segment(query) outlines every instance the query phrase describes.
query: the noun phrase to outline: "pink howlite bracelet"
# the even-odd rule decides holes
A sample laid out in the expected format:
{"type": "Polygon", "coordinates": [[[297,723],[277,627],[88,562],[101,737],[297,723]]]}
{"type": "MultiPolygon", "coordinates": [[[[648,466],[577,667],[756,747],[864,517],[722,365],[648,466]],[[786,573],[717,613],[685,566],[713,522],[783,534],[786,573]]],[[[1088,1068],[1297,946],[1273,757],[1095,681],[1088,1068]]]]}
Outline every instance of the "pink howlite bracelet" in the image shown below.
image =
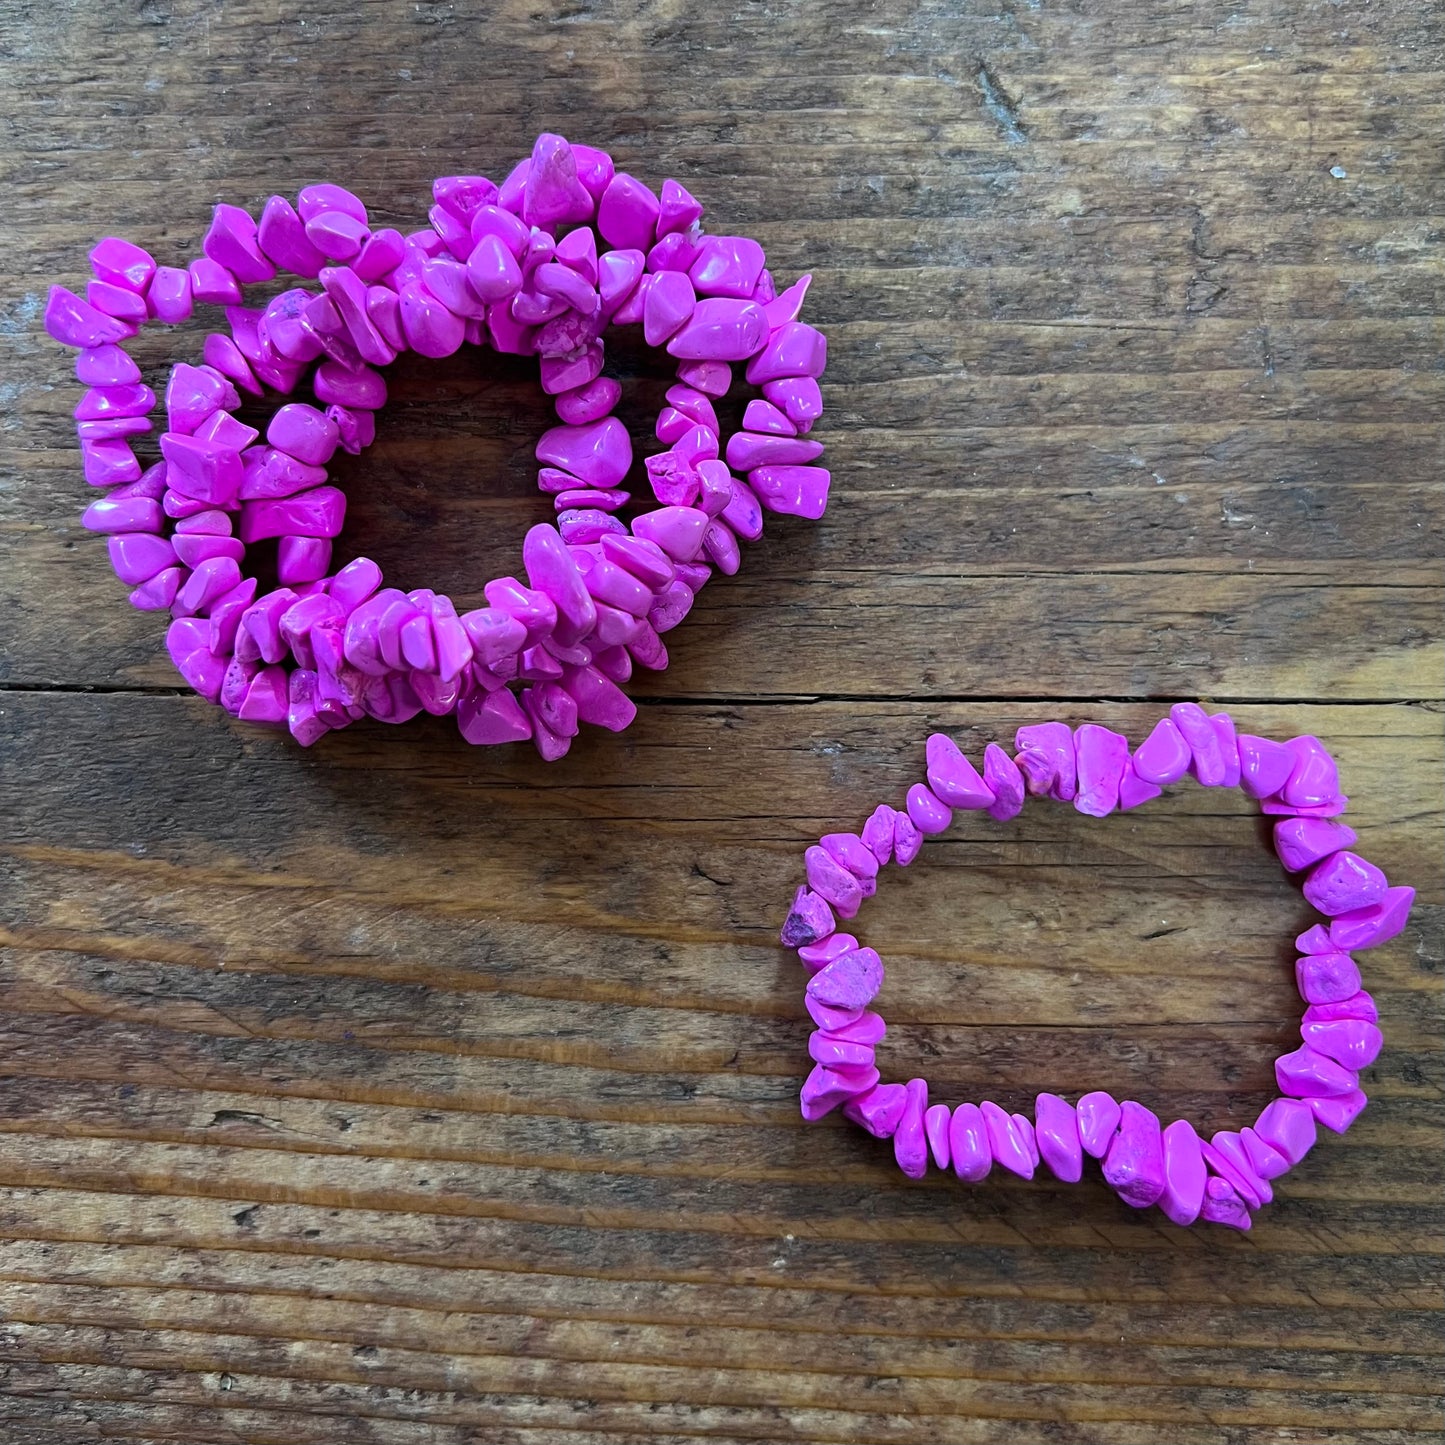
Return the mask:
{"type": "Polygon", "coordinates": [[[831,481],[809,432],[820,414],[826,338],[799,318],[810,277],[778,293],[756,240],[702,232],[702,206],[674,179],[655,194],[597,150],[546,133],[499,186],[479,175],[438,178],[427,230],[372,230],[364,203],[342,187],[324,183],[268,200],[258,221],[237,206],[218,205],[199,257],[184,268],[159,266],[142,247],[111,237],[95,246],[86,296],[52,287],[44,321],[52,337],[79,350],[75,373],[87,389],[75,413],[85,478],[105,494],[84,513],[84,526],[107,536],[112,563],[138,609],[172,611],[167,649],[193,690],[248,722],[286,726],[304,745],[363,716],[400,723],[424,711],[456,715],[462,735],[475,744],[532,739],[544,759],[562,757],[582,722],[621,731],[636,713],[621,688],[635,665],[657,671],[669,660],[662,635],[682,621],[713,572],[736,573],[743,543],[761,536],[765,512],[820,518],[831,481]],[[387,392],[381,369],[406,350],[441,358],[467,343],[539,358],[541,383],[560,419],[536,444],[539,489],[552,498],[556,521],[532,526],[522,543],[523,574],[486,583],[486,605],[461,615],[444,594],[385,586],[381,568],[365,557],[332,567],[347,500],[326,469],[338,448],[356,455],[371,443],[387,392]],[[603,373],[605,330],[631,324],[678,362],[655,432],[664,449],[644,460],[653,500],[624,521],[633,456],[629,433],[613,414],[622,386],[603,373]],[[200,365],[176,364],[165,389],[161,460],[143,471],[131,444],[149,430],[157,399],[122,346],[147,320],[178,324],[201,302],[224,307],[228,328],[206,337],[200,365]],[[238,418],[242,393],[290,395],[308,378],[314,401],[281,404],[262,434],[238,418]],[[757,391],[738,431],[725,437],[715,409],[739,364],[757,391]],[[283,270],[309,283],[247,308],[243,288],[272,280],[283,270]],[[273,542],[277,586],[264,593],[247,563],[253,547],[273,542]]]}
{"type": "Polygon", "coordinates": [[[892,1139],[897,1164],[909,1177],[921,1178],[932,1163],[974,1183],[998,1165],[1028,1180],[1042,1162],[1060,1181],[1080,1181],[1086,1155],[1101,1162],[1103,1177],[1128,1205],[1157,1206],[1177,1225],[1203,1220],[1248,1230],[1253,1212],[1272,1198],[1272,1181],[1300,1162],[1315,1142],[1317,1124],[1344,1133],[1366,1104],[1358,1073],[1375,1061],[1382,1044],[1375,1005],[1350,954],[1394,938],[1406,925],[1415,890],[1389,884],[1383,872],[1351,850],[1357,835],[1339,819],[1346,806],[1334,761],[1318,739],[1307,735],[1283,743],[1237,732],[1229,716],[1181,702],[1132,751],[1126,738],[1100,725],[1051,722],[1018,728],[1013,755],[990,743],[979,769],[942,733],[927,739],[926,780],[909,789],[905,809],[878,806],[858,833],[830,833],[804,853],[807,882],[799,887],[781,935],[809,972],[805,1005],[816,1027],[808,1046],[814,1065],[800,1093],[803,1117],[815,1121],[836,1108],[876,1137],[892,1139]],[[1026,795],[1055,799],[1097,818],[1142,805],[1188,774],[1205,786],[1239,787],[1274,818],[1274,849],[1286,870],[1301,876],[1303,896],[1325,919],[1297,937],[1296,982],[1305,1002],[1300,1045],[1276,1060],[1277,1096],[1248,1128],[1218,1131],[1206,1141],[1186,1119],[1165,1124],[1145,1105],[1096,1090],[1071,1103],[1051,1092],[1037,1096],[1033,1120],[992,1103],[930,1104],[927,1081],[882,1082],[875,1057],[887,1025],[872,1005],[885,979],[879,954],[836,926],[877,890],[879,870],[891,861],[907,867],[928,835],[947,829],[955,809],[985,812],[998,820],[1017,815],[1026,795]]]}

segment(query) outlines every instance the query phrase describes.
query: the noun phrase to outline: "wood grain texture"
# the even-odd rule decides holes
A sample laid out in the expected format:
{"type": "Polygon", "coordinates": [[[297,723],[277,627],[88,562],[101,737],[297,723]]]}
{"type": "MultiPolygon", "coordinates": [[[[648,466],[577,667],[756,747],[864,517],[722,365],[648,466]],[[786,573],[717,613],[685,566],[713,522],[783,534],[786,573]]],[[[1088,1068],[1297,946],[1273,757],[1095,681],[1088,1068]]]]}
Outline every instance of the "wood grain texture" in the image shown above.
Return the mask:
{"type": "MultiPolygon", "coordinates": [[[[1444,14],[1428,1],[783,3],[700,7],[664,0],[472,3],[0,0],[5,110],[0,237],[0,1437],[9,1445],[538,1445],[817,1442],[821,1445],[1398,1445],[1439,1439],[1441,1417],[1445,695],[1444,14]],[[68,423],[77,387],[38,323],[46,285],[78,279],[97,234],[128,235],[169,261],[192,254],[210,208],[327,178],[350,182],[386,223],[418,225],[434,173],[503,170],[542,127],[604,145],[640,176],[677,175],[708,204],[710,224],[759,236],[778,275],[815,274],[809,306],[830,335],[826,437],[836,500],[823,524],[778,524],[672,637],[673,668],[639,684],[640,719],[624,737],[588,736],[561,764],[467,748],[445,723],[355,728],[308,752],[219,716],[176,686],[155,618],[133,614],[77,516],[84,499],[68,423]],[[1365,961],[1387,1038],[1360,1124],[1322,1142],[1244,1237],[1132,1213],[1099,1184],[906,1182],[884,1148],[843,1126],[804,1127],[795,1113],[807,1031],[796,967],[774,942],[806,842],[902,795],[936,726],[971,750],[1046,716],[1100,719],[1138,738],[1167,698],[1215,701],[1256,732],[1316,732],[1338,752],[1363,852],[1421,892],[1411,929],[1365,961]]],[[[1289,941],[1308,915],[1242,802],[1190,791],[1103,824],[1036,807],[1004,827],[963,821],[869,903],[865,934],[888,956],[891,1072],[926,1071],[945,1099],[1109,1087],[1216,1128],[1254,1117],[1295,1014],[1289,941]]],[[[403,579],[474,597],[540,514],[529,449],[548,412],[523,363],[398,363],[377,446],[338,469],[353,499],[346,540],[403,579]]],[[[638,445],[667,373],[625,344],[613,349],[638,445]]],[[[149,373],[200,349],[200,325],[137,345],[149,373]]]]}

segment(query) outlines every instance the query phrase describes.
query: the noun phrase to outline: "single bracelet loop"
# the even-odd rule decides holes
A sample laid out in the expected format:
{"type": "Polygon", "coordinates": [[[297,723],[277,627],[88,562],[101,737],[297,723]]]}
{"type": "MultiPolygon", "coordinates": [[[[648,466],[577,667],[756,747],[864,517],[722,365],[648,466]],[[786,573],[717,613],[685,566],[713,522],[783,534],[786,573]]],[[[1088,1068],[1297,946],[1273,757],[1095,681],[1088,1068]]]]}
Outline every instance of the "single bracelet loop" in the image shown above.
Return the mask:
{"type": "Polygon", "coordinates": [[[1028,1179],[1042,1162],[1061,1181],[1081,1180],[1085,1155],[1101,1160],[1103,1177],[1128,1205],[1157,1205],[1177,1225],[1202,1220],[1248,1230],[1254,1211],[1272,1198],[1271,1181],[1299,1163],[1315,1142],[1317,1123],[1344,1133],[1366,1104],[1358,1072],[1375,1061],[1382,1044],[1375,1006],[1351,955],[1394,937],[1406,925],[1415,890],[1390,884],[1381,870],[1351,850],[1357,834],[1339,819],[1346,806],[1334,761],[1317,738],[1303,735],[1282,743],[1237,732],[1230,717],[1181,702],[1132,753],[1127,737],[1100,725],[1051,722],[1018,728],[1014,756],[991,742],[978,769],[945,734],[933,734],[926,743],[927,780],[909,788],[904,810],[880,805],[858,832],[828,834],[804,853],[807,882],[799,887],[781,936],[809,972],[805,1005],[816,1027],[808,1047],[814,1063],[800,1094],[804,1119],[817,1120],[836,1108],[876,1137],[892,1139],[897,1164],[911,1178],[923,1177],[930,1162],[974,1183],[997,1165],[1028,1179]],[[1274,849],[1287,871],[1300,875],[1305,899],[1326,919],[1297,936],[1296,982],[1306,1003],[1299,1046],[1276,1059],[1279,1092],[1249,1128],[1219,1131],[1205,1141],[1186,1119],[1167,1124],[1139,1102],[1091,1091],[1072,1104],[1052,1092],[1038,1095],[1033,1119],[993,1103],[930,1104],[927,1081],[881,1082],[875,1052],[887,1029],[882,1015],[870,1007],[884,983],[879,954],[836,926],[876,892],[881,867],[911,864],[927,836],[947,829],[955,809],[982,811],[1001,822],[1018,815],[1027,796],[1052,798],[1096,818],[1140,806],[1188,773],[1204,786],[1238,786],[1274,819],[1274,849]]]}
{"type": "Polygon", "coordinates": [[[809,276],[778,294],[757,241],[702,232],[702,206],[673,179],[659,193],[616,169],[606,153],[546,133],[499,187],[478,175],[437,179],[428,230],[372,230],[365,204],[340,186],[324,184],[269,199],[258,222],[238,206],[217,205],[201,256],[184,268],[159,266],[143,248],[113,237],[96,245],[85,299],[54,286],[44,319],[53,338],[80,349],[76,375],[88,388],[75,413],[86,480],[107,493],[84,514],[86,528],[106,534],[113,564],[137,608],[173,612],[166,643],[176,666],[192,689],[246,721],[286,725],[303,745],[362,716],[399,723],[423,711],[452,714],[473,744],[532,739],[545,759],[561,757],[583,721],[620,731],[636,712],[620,687],[634,667],[665,668],[663,634],[681,621],[713,571],[736,572],[742,543],[761,536],[764,511],[820,518],[831,481],[809,432],[820,414],[826,338],[799,318],[809,276]],[[485,584],[486,605],[461,615],[444,594],[385,586],[380,566],[363,557],[332,568],[347,501],[326,470],[337,448],[356,454],[370,444],[387,390],[381,370],[405,350],[440,358],[468,343],[539,358],[540,380],[560,419],[536,444],[539,489],[552,498],[556,521],[531,527],[522,544],[522,573],[485,584]],[[652,500],[625,521],[633,445],[614,412],[622,386],[603,372],[607,328],[640,324],[648,346],[665,348],[678,370],[654,429],[665,450],[645,459],[652,500]],[[181,322],[199,301],[224,307],[229,329],[206,337],[200,365],[176,364],[165,390],[161,461],[142,472],[131,441],[149,430],[156,398],[121,345],[146,321],[181,322]],[[261,434],[238,418],[242,393],[290,395],[308,377],[315,401],[282,404],[261,434]],[[741,430],[725,437],[713,403],[729,391],[735,364],[761,393],[747,404],[741,430]],[[310,283],[248,308],[244,288],[271,281],[283,269],[310,283]],[[261,594],[249,549],[275,541],[276,587],[261,594]]]}

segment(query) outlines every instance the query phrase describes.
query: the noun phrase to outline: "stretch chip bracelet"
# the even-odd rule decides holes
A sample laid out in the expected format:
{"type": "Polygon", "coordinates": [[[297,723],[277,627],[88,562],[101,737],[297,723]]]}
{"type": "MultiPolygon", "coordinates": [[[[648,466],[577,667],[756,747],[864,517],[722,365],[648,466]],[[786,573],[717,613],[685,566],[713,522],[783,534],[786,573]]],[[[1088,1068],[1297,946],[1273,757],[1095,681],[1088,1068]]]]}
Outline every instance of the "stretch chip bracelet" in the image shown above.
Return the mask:
{"type": "Polygon", "coordinates": [[[799,887],[781,936],[810,973],[805,1004],[816,1026],[808,1050],[815,1063],[801,1091],[802,1114],[814,1121],[836,1108],[876,1137],[892,1139],[898,1166],[917,1179],[933,1164],[973,1183],[997,1165],[1029,1179],[1042,1161],[1060,1181],[1079,1181],[1085,1153],[1102,1161],[1103,1178],[1133,1207],[1157,1204],[1172,1221],[1185,1226],[1199,1219],[1248,1230],[1253,1212],[1273,1197],[1270,1182],[1300,1162],[1315,1142],[1317,1123],[1343,1133],[1367,1103],[1358,1074],[1376,1059],[1382,1043],[1377,1011],[1350,953],[1392,939],[1406,924],[1415,890],[1390,884],[1381,870],[1351,850],[1357,834],[1338,818],[1346,806],[1334,760],[1317,738],[1302,735],[1283,743],[1237,732],[1230,718],[1181,702],[1132,753],[1127,738],[1100,725],[1051,722],[1018,728],[1014,755],[990,743],[978,770],[943,733],[926,742],[927,780],[909,789],[904,810],[880,805],[858,833],[830,833],[804,854],[807,883],[799,887]],[[877,953],[836,927],[876,891],[879,870],[891,860],[907,867],[927,837],[947,829],[954,809],[979,810],[1002,822],[1019,814],[1027,795],[1052,798],[1096,818],[1144,804],[1189,773],[1203,786],[1238,786],[1274,818],[1274,848],[1286,871],[1302,876],[1303,897],[1326,918],[1297,937],[1296,981],[1305,1002],[1300,1046],[1276,1059],[1279,1092],[1250,1128],[1218,1131],[1206,1142],[1186,1119],[1164,1124],[1149,1108],[1096,1090],[1071,1103],[1053,1093],[1038,1095],[1033,1119],[992,1102],[930,1105],[927,1081],[881,1082],[875,1058],[885,1019],[869,1007],[882,987],[885,969],[877,953]]]}
{"type": "Polygon", "coordinates": [[[218,205],[199,258],[183,268],[158,265],[142,247],[111,237],[95,246],[85,298],[54,286],[44,320],[53,338],[80,349],[75,372],[87,389],[75,412],[85,479],[107,493],[84,513],[84,526],[107,535],[112,562],[137,608],[172,611],[167,648],[187,684],[244,721],[286,725],[303,745],[364,715],[390,722],[453,712],[470,743],[533,740],[545,759],[561,757],[583,721],[620,731],[636,712],[620,687],[636,665],[656,671],[668,663],[661,635],[680,622],[713,572],[736,573],[741,543],[761,536],[764,511],[820,518],[831,480],[808,433],[820,414],[826,338],[799,318],[809,277],[778,294],[756,240],[701,232],[702,206],[674,179],[657,195],[598,151],[546,133],[499,187],[479,175],[438,178],[428,230],[372,230],[364,203],[338,185],[311,185],[292,203],[272,195],[258,222],[237,206],[218,205]],[[404,350],[445,357],[467,343],[539,357],[541,383],[561,421],[537,442],[538,486],[554,500],[555,522],[531,527],[521,547],[526,583],[507,576],[485,584],[486,605],[463,614],[441,593],[384,587],[381,567],[366,557],[331,566],[347,500],[326,472],[337,447],[356,455],[371,442],[387,389],[380,370],[404,350]],[[644,459],[653,501],[626,521],[632,442],[614,412],[622,386],[602,372],[606,328],[636,324],[678,364],[654,431],[665,449],[644,459]],[[122,346],[146,321],[184,321],[197,301],[224,307],[229,329],[205,337],[201,365],[176,364],[166,385],[161,460],[143,471],[131,443],[149,430],[157,399],[122,346]],[[308,375],[315,401],[280,405],[262,435],[237,417],[242,393],[291,395],[308,375]],[[747,403],[741,429],[725,437],[715,409],[740,362],[758,394],[747,403]],[[244,306],[243,287],[271,281],[281,269],[320,286],[287,290],[260,307],[244,306]],[[247,550],[273,540],[276,586],[262,593],[247,550]]]}

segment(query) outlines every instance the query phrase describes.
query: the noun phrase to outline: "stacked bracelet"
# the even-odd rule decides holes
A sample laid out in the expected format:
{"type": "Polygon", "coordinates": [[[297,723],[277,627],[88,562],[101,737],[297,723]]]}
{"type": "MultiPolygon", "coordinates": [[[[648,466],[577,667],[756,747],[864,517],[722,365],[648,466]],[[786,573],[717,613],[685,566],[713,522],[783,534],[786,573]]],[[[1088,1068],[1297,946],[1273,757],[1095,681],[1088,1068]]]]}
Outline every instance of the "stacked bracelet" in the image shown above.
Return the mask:
{"type": "Polygon", "coordinates": [[[1272,1197],[1270,1181],[1301,1161],[1315,1141],[1317,1123],[1343,1133],[1367,1103],[1358,1072],[1375,1060],[1382,1042],[1374,1003],[1350,954],[1393,938],[1406,924],[1415,890],[1391,886],[1382,872],[1350,849],[1357,835],[1338,818],[1346,806],[1335,763],[1318,739],[1306,736],[1283,743],[1236,732],[1230,718],[1185,702],[1174,706],[1132,754],[1127,738],[1100,725],[1051,722],[1018,729],[1014,756],[990,743],[978,770],[944,734],[927,739],[927,781],[910,788],[904,811],[880,805],[859,833],[828,834],[804,854],[808,882],[799,888],[781,936],[810,972],[805,1004],[816,1026],[808,1048],[815,1063],[800,1094],[803,1116],[813,1121],[841,1105],[845,1115],[877,1137],[892,1139],[897,1164],[910,1177],[923,1177],[929,1160],[968,1181],[982,1180],[995,1164],[1029,1179],[1041,1161],[1061,1181],[1079,1181],[1085,1154],[1101,1160],[1104,1178],[1130,1206],[1156,1205],[1181,1226],[1202,1219],[1248,1230],[1253,1211],[1272,1197]],[[835,914],[849,920],[876,889],[880,867],[913,862],[925,837],[947,829],[954,809],[980,810],[1001,821],[1016,816],[1028,795],[1053,798],[1094,817],[1139,806],[1188,773],[1204,786],[1238,786],[1274,818],[1274,848],[1287,871],[1302,875],[1304,898],[1326,918],[1297,937],[1296,982],[1306,1002],[1299,1046],[1275,1061],[1279,1091],[1250,1128],[1217,1132],[1206,1142],[1185,1119],[1165,1124],[1147,1107],[1096,1090],[1072,1104],[1052,1093],[1038,1095],[1033,1119],[992,1102],[930,1105],[927,1081],[881,1083],[875,1055],[886,1024],[869,1006],[883,985],[884,969],[877,953],[836,928],[835,914]]]}
{"type": "Polygon", "coordinates": [[[86,298],[52,287],[45,323],[52,337],[80,349],[75,372],[88,388],[75,413],[86,480],[108,492],[84,514],[86,528],[108,534],[112,562],[138,608],[172,611],[168,650],[190,687],[247,721],[287,725],[303,745],[364,715],[395,723],[424,711],[456,714],[463,736],[477,744],[532,738],[545,758],[561,757],[583,721],[620,731],[636,712],[619,687],[634,667],[665,667],[663,633],[681,621],[713,571],[736,572],[741,543],[761,536],[764,511],[821,517],[830,480],[808,431],[820,414],[825,337],[798,319],[809,277],[777,294],[756,240],[702,234],[702,206],[672,179],[656,195],[598,151],[546,133],[499,187],[480,176],[436,180],[429,230],[372,230],[362,201],[335,184],[268,200],[259,222],[235,206],[218,205],[200,257],[185,268],[159,266],[144,249],[113,237],[95,247],[86,298]],[[338,447],[355,455],[370,443],[387,390],[379,370],[404,351],[447,356],[467,342],[539,357],[542,384],[561,420],[538,441],[539,487],[553,498],[556,522],[532,527],[521,548],[526,584],[508,576],[485,584],[487,605],[459,616],[450,599],[432,590],[384,587],[380,566],[362,557],[332,570],[332,545],[343,523],[346,496],[329,482],[327,464],[338,447]],[[622,388],[602,371],[606,327],[640,323],[649,346],[664,346],[679,366],[655,430],[666,449],[645,459],[655,503],[624,521],[632,442],[613,413],[622,388]],[[161,461],[142,472],[131,441],[149,429],[156,398],[121,345],[146,321],[181,322],[197,301],[224,306],[229,329],[206,337],[201,365],[176,364],[167,383],[161,461]],[[288,402],[272,415],[264,437],[237,417],[242,392],[291,394],[308,374],[316,403],[288,402]],[[747,404],[741,430],[725,438],[713,402],[728,391],[737,362],[761,393],[747,404]],[[320,287],[288,289],[259,309],[243,306],[243,286],[270,281],[280,268],[320,287]],[[261,594],[247,549],[274,540],[277,587],[261,594]]]}

